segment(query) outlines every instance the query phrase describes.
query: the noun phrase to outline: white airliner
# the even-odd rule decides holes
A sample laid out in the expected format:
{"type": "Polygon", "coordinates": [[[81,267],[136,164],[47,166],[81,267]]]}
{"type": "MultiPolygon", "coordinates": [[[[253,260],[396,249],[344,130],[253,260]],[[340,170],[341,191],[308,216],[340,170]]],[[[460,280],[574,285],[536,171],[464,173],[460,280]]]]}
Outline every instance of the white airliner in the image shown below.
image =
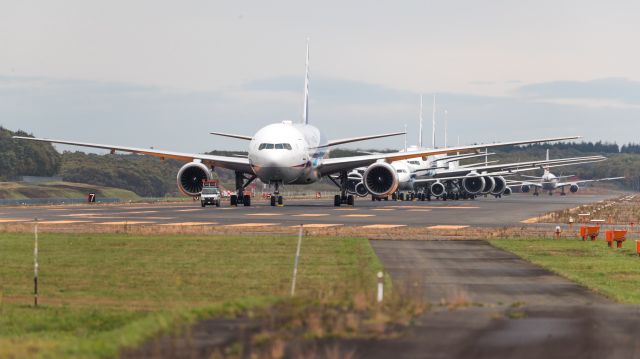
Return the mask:
{"type": "Polygon", "coordinates": [[[385,197],[396,191],[399,182],[397,172],[389,163],[405,159],[426,157],[440,154],[476,152],[486,148],[576,139],[580,136],[551,138],[425,150],[421,149],[412,151],[355,156],[340,158],[327,158],[331,147],[342,144],[404,134],[394,133],[348,138],[337,140],[327,140],[316,127],[309,124],[309,47],[307,42],[306,57],[306,72],[304,86],[303,114],[301,124],[288,121],[268,125],[260,129],[252,136],[230,134],[215,132],[213,134],[249,141],[247,158],[189,153],[62,140],[13,136],[19,139],[111,150],[111,154],[117,151],[155,156],[163,159],[168,158],[189,162],[178,171],[177,178],[178,187],[185,195],[195,197],[199,196],[204,181],[213,177],[213,169],[217,167],[234,170],[236,193],[230,197],[231,205],[243,204],[248,207],[251,201],[249,195],[243,195],[244,188],[257,178],[263,182],[272,185],[274,189],[270,205],[283,204],[283,199],[279,192],[280,186],[290,184],[311,184],[324,177],[328,177],[337,182],[341,189],[341,194],[335,196],[334,205],[339,206],[343,204],[354,205],[354,195],[347,195],[347,173],[355,168],[367,166],[363,176],[363,182],[368,192],[374,196],[385,197]],[[336,178],[329,177],[337,174],[336,178]]]}
{"type": "MultiPolygon", "coordinates": [[[[578,192],[580,185],[585,183],[607,181],[624,179],[626,177],[615,177],[590,180],[566,181],[562,179],[574,177],[573,175],[557,176],[550,172],[550,167],[556,167],[554,166],[545,166],[543,175],[539,177],[522,175],[522,177],[538,180],[536,181],[522,181],[516,184],[512,184],[509,186],[520,186],[523,193],[527,193],[531,191],[531,187],[535,189],[533,195],[538,196],[539,194],[539,190],[546,191],[552,196],[556,189],[561,189],[560,196],[566,196],[565,187],[569,187],[569,191],[572,193],[578,192]]],[[[546,151],[546,160],[549,161],[549,150],[546,151]]]]}

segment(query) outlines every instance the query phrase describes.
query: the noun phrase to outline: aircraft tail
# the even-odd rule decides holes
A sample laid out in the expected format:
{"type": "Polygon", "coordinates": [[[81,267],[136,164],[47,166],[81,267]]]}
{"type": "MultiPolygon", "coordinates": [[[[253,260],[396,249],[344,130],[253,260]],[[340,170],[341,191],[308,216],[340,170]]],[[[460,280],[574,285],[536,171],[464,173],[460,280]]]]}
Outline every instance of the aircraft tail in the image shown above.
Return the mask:
{"type": "MultiPolygon", "coordinates": [[[[546,161],[549,161],[550,160],[550,156],[549,149],[547,149],[546,152],[546,161]]],[[[550,172],[550,168],[548,165],[544,167],[544,171],[545,173],[549,173],[550,172]]]]}
{"type": "Polygon", "coordinates": [[[309,113],[309,38],[307,38],[306,52],[305,73],[304,95],[303,112],[303,123],[308,125],[309,121],[308,115],[309,113]]]}

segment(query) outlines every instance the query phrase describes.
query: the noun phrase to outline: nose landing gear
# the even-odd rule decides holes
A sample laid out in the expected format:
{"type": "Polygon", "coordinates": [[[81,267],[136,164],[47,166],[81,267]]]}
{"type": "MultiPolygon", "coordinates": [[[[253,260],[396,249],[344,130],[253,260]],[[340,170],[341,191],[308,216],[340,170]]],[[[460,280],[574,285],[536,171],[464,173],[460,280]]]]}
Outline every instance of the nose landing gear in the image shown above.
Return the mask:
{"type": "Polygon", "coordinates": [[[273,206],[283,206],[283,198],[284,197],[279,194],[279,182],[274,182],[274,184],[275,188],[274,193],[271,194],[270,199],[270,205],[273,206]]]}

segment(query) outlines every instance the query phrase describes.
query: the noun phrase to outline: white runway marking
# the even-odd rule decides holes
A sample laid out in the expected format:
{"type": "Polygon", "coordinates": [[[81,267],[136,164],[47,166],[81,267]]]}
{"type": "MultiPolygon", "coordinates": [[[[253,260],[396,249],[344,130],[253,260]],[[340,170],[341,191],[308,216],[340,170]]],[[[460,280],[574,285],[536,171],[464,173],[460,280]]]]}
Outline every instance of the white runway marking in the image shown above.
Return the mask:
{"type": "Polygon", "coordinates": [[[342,217],[373,217],[376,215],[370,214],[351,214],[347,215],[342,215],[342,217]]]}
{"type": "Polygon", "coordinates": [[[407,211],[411,212],[429,212],[432,210],[430,209],[411,209],[407,211]]]}
{"type": "Polygon", "coordinates": [[[247,216],[276,216],[281,215],[283,214],[277,213],[251,213],[249,214],[244,214],[247,216]]]}
{"type": "Polygon", "coordinates": [[[32,220],[34,219],[13,218],[15,219],[0,219],[0,223],[6,223],[17,222],[34,221],[32,220]]]}
{"type": "Polygon", "coordinates": [[[187,209],[177,210],[177,212],[187,212],[200,211],[204,209],[197,208],[193,208],[191,209],[187,209]]]}
{"type": "Polygon", "coordinates": [[[395,209],[391,208],[377,208],[373,209],[370,210],[374,211],[395,211],[395,209]]]}
{"type": "Polygon", "coordinates": [[[292,216],[296,217],[316,217],[327,216],[330,214],[299,214],[295,215],[292,216]]]}

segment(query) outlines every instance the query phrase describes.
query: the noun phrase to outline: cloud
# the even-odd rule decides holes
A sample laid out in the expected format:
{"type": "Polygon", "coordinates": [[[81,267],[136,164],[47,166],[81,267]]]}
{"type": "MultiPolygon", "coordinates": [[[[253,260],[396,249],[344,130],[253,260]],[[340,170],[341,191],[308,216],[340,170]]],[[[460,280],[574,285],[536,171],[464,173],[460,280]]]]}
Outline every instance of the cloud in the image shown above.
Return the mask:
{"type": "Polygon", "coordinates": [[[624,78],[605,78],[588,81],[556,81],[532,84],[519,87],[515,92],[516,95],[539,100],[554,100],[557,102],[563,100],[584,100],[581,102],[571,101],[571,103],[583,104],[588,105],[585,100],[593,100],[598,101],[602,104],[615,106],[616,104],[625,105],[640,105],[640,82],[631,80],[624,78]]]}
{"type": "MultiPolygon", "coordinates": [[[[311,100],[326,103],[357,104],[403,103],[416,102],[418,94],[413,92],[394,89],[383,85],[359,81],[326,77],[311,78],[310,91],[311,100]]],[[[278,76],[252,81],[241,86],[241,90],[252,91],[277,92],[286,92],[300,94],[302,97],[304,82],[303,78],[299,76],[278,76]]]]}

